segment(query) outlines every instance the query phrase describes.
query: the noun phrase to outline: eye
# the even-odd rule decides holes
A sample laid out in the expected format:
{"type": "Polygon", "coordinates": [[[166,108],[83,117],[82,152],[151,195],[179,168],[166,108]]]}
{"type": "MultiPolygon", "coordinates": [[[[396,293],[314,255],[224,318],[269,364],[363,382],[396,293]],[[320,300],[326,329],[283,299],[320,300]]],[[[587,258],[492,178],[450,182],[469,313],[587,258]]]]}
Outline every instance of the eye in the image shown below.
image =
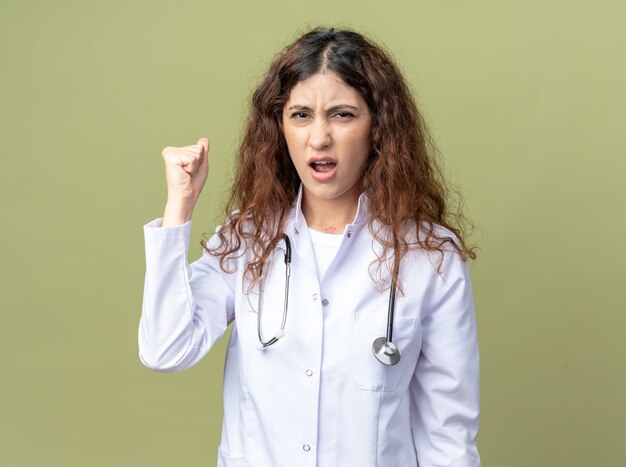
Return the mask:
{"type": "Polygon", "coordinates": [[[291,114],[291,118],[296,119],[303,119],[308,117],[308,114],[305,112],[295,112],[291,114]]]}
{"type": "Polygon", "coordinates": [[[335,115],[341,119],[347,119],[354,118],[355,115],[353,113],[346,111],[340,111],[335,114],[335,115]]]}

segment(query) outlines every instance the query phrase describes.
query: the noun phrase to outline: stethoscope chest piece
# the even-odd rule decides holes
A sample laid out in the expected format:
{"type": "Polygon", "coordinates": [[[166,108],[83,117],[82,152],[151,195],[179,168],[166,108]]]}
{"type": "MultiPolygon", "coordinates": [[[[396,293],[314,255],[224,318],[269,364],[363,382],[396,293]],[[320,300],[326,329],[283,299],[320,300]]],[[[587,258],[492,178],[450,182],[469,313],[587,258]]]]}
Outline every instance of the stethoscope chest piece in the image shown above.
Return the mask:
{"type": "Polygon", "coordinates": [[[392,342],[388,341],[386,337],[379,337],[373,342],[372,349],[375,356],[380,362],[386,365],[394,365],[399,362],[401,357],[400,352],[397,346],[392,342]]]}

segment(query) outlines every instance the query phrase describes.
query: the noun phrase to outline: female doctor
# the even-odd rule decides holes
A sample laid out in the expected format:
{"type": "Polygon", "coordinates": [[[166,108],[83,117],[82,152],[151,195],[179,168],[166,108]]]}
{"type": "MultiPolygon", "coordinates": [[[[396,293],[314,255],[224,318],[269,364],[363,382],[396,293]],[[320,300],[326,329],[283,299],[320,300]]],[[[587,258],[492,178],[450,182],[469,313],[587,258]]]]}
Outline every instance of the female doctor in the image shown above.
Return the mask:
{"type": "Polygon", "coordinates": [[[209,141],[202,137],[197,144],[163,149],[168,193],[164,216],[145,225],[146,276],[139,332],[139,357],[146,366],[156,371],[173,372],[189,368],[201,359],[234,321],[228,346],[224,375],[224,415],[218,467],[368,466],[479,467],[476,439],[479,421],[479,360],[472,290],[466,260],[476,256],[463,239],[461,226],[449,219],[464,219],[446,204],[448,192],[436,164],[427,131],[403,77],[387,54],[370,40],[351,30],[313,29],[280,52],[253,96],[248,124],[237,155],[236,173],[224,223],[204,245],[202,257],[189,265],[187,259],[192,213],[207,177],[209,141]]]}

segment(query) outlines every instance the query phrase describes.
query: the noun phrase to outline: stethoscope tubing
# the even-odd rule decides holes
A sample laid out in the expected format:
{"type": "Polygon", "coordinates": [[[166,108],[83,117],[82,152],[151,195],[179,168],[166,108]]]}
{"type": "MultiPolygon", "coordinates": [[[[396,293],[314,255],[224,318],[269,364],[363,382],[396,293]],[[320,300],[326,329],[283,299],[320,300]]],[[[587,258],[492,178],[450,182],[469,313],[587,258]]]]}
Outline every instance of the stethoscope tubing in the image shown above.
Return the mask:
{"type": "MultiPolygon", "coordinates": [[[[284,308],[279,334],[280,333],[284,334],[288,310],[289,284],[291,269],[291,245],[289,237],[285,234],[282,235],[286,245],[284,258],[285,268],[284,308]]],[[[257,318],[257,327],[259,342],[263,348],[267,347],[278,341],[281,336],[275,336],[266,341],[263,337],[262,333],[261,324],[262,320],[261,317],[263,305],[264,285],[264,278],[262,273],[262,275],[259,286],[258,315],[257,318]]]]}
{"type": "MultiPolygon", "coordinates": [[[[264,275],[262,271],[259,286],[259,291],[257,323],[258,338],[262,349],[275,343],[284,336],[284,331],[286,323],[288,310],[289,287],[289,283],[291,272],[291,243],[287,234],[283,234],[283,238],[285,242],[285,252],[284,256],[285,272],[284,304],[282,320],[280,328],[276,335],[268,340],[264,339],[261,326],[262,318],[264,287],[264,275]]],[[[393,320],[395,311],[396,285],[394,280],[392,279],[390,288],[387,319],[386,336],[377,338],[373,343],[372,348],[375,357],[382,363],[386,365],[395,365],[400,360],[401,356],[400,351],[392,341],[393,329],[393,320]]]]}

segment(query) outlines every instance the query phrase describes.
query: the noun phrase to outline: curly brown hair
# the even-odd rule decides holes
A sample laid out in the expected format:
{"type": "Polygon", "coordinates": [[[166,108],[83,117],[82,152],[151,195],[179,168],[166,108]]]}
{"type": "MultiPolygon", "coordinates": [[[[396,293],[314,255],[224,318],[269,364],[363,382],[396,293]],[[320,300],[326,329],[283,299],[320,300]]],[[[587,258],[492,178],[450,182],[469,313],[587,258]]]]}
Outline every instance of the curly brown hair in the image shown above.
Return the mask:
{"type": "Polygon", "coordinates": [[[366,102],[372,115],[371,150],[362,181],[363,189],[369,198],[371,210],[368,225],[373,236],[383,247],[380,263],[392,252],[396,260],[392,278],[398,282],[399,263],[412,246],[417,244],[429,252],[438,251],[443,259],[444,246],[448,242],[464,260],[476,258],[475,249],[466,244],[464,226],[468,221],[461,211],[461,201],[454,210],[449,207],[452,194],[460,195],[446,185],[438,160],[438,153],[422,116],[400,71],[388,54],[378,45],[353,30],[316,28],[307,32],[286,48],[274,59],[265,77],[253,94],[247,126],[236,157],[236,168],[230,197],[225,208],[228,221],[218,230],[219,246],[210,249],[204,239],[200,244],[210,253],[220,257],[220,266],[226,271],[226,261],[244,245],[252,250],[253,260],[247,263],[245,273],[253,284],[259,280],[264,264],[281,239],[287,218],[298,194],[300,179],[291,160],[282,128],[282,113],[291,91],[297,83],[323,71],[333,71],[348,85],[357,90],[366,102]],[[435,231],[437,223],[455,234],[458,240],[435,231]]]}

